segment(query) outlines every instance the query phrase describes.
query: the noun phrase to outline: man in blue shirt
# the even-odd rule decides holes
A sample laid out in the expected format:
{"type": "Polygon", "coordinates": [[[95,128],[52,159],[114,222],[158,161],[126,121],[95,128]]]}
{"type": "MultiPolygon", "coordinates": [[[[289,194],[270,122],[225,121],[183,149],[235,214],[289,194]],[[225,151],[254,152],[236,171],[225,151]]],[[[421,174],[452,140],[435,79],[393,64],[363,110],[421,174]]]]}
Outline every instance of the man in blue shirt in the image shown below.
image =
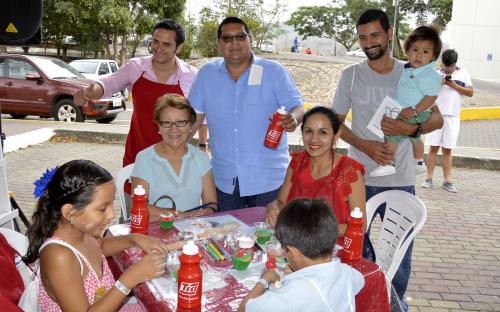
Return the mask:
{"type": "Polygon", "coordinates": [[[219,25],[217,45],[224,58],[207,63],[201,68],[190,92],[189,99],[198,114],[195,130],[206,116],[211,138],[212,164],[217,190],[219,209],[223,211],[255,206],[264,206],[276,198],[278,190],[284,179],[289,160],[287,140],[287,136],[285,132],[280,143],[276,149],[266,148],[263,143],[270,122],[269,118],[281,106],[285,106],[287,113],[280,122],[288,132],[292,132],[301,123],[304,113],[301,96],[292,78],[283,66],[275,62],[255,56],[251,49],[251,35],[245,22],[236,17],[228,17],[219,25]]]}
{"type": "Polygon", "coordinates": [[[298,38],[297,35],[294,39],[294,51],[295,53],[299,53],[299,45],[298,38]]]}

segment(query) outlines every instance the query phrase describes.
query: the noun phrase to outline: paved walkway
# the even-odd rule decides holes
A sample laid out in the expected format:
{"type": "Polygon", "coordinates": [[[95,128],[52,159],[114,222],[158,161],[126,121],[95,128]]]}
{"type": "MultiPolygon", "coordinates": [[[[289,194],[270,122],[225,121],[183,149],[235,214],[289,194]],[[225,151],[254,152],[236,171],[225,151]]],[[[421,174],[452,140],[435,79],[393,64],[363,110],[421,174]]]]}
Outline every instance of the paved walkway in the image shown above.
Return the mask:
{"type": "MultiPolygon", "coordinates": [[[[455,194],[449,193],[438,186],[428,190],[417,187],[417,194],[428,207],[428,219],[423,229],[417,236],[414,249],[412,277],[407,295],[411,307],[410,311],[500,311],[500,236],[498,232],[500,228],[500,171],[455,168],[454,174],[459,192],[455,194]]],[[[15,198],[26,213],[31,216],[35,203],[32,195],[33,183],[45,169],[73,159],[82,158],[93,160],[115,174],[119,170],[124,147],[120,144],[68,143],[47,142],[6,154],[9,189],[15,192],[15,198]]],[[[442,178],[442,171],[437,167],[435,181],[439,185],[442,178]]],[[[119,203],[115,200],[115,211],[119,217],[119,203]]]]}

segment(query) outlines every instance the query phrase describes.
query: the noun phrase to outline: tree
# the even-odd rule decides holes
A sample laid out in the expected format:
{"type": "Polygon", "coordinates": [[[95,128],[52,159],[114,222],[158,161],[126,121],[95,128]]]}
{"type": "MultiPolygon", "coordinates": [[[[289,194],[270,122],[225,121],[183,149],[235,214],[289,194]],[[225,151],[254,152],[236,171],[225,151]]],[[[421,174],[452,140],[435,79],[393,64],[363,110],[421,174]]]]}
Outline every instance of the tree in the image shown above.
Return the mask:
{"type": "Polygon", "coordinates": [[[417,21],[420,24],[430,23],[438,27],[439,29],[444,30],[451,19],[451,16],[453,4],[453,0],[400,0],[400,6],[401,10],[407,13],[411,13],[416,15],[417,21]],[[430,21],[427,17],[431,17],[430,21]]]}
{"type": "Polygon", "coordinates": [[[195,24],[195,20],[192,18],[188,17],[187,20],[183,17],[180,22],[181,22],[185,31],[185,41],[182,49],[179,54],[178,52],[178,57],[184,59],[189,58],[193,49],[195,45],[195,36],[197,32],[197,27],[195,24]]]}
{"type": "Polygon", "coordinates": [[[131,42],[134,53],[138,46],[147,34],[150,34],[153,26],[159,19],[166,17],[181,20],[186,0],[108,0],[104,1],[86,0],[44,0],[44,18],[42,24],[44,42],[53,42],[58,49],[64,48],[63,39],[67,36],[71,36],[77,41],[80,48],[84,53],[93,52],[96,58],[99,51],[105,50],[107,58],[117,59],[119,51],[120,64],[125,60],[127,48],[127,42],[131,42]],[[121,48],[118,47],[119,36],[122,40],[121,48]],[[109,49],[112,42],[113,50],[109,49]],[[129,36],[132,40],[128,41],[129,36]]]}
{"type": "Polygon", "coordinates": [[[307,7],[299,7],[297,11],[293,12],[290,18],[285,24],[292,26],[304,39],[311,36],[334,39],[342,45],[349,51],[357,39],[349,12],[347,12],[346,7],[318,6],[309,6],[307,7]]]}
{"type": "Polygon", "coordinates": [[[135,57],[136,52],[139,47],[143,44],[144,39],[146,35],[151,34],[153,28],[158,19],[156,16],[149,14],[143,10],[139,10],[140,12],[134,19],[135,22],[133,26],[132,30],[129,34],[129,39],[128,44],[131,48],[130,53],[131,57],[135,57]]]}
{"type": "MultiPolygon", "coordinates": [[[[313,36],[332,39],[344,46],[349,51],[357,41],[356,28],[355,29],[356,22],[359,17],[366,9],[373,8],[383,8],[387,13],[392,23],[394,16],[394,8],[392,5],[392,0],[383,0],[382,2],[366,0],[334,0],[331,6],[315,6],[299,7],[297,11],[293,12],[286,24],[293,26],[303,38],[313,36]]],[[[408,32],[408,25],[404,22],[405,16],[403,11],[399,16],[395,30],[402,28],[403,32],[396,32],[404,38],[408,32]]],[[[397,43],[399,47],[399,39],[397,43]]]]}
{"type": "Polygon", "coordinates": [[[195,46],[198,51],[202,56],[207,57],[214,57],[220,55],[216,44],[217,36],[218,20],[218,16],[212,9],[208,7],[204,7],[200,12],[199,24],[199,28],[195,46]]]}
{"type": "Polygon", "coordinates": [[[333,39],[342,45],[349,51],[357,40],[355,25],[358,17],[368,8],[380,8],[380,3],[368,0],[334,0],[332,5],[324,6],[309,6],[299,7],[297,11],[293,12],[290,19],[285,23],[294,27],[303,38],[313,36],[333,39]]]}
{"type": "MultiPolygon", "coordinates": [[[[78,13],[77,4],[75,1],[67,0],[69,1],[55,0],[44,0],[43,6],[42,35],[44,42],[53,42],[57,50],[57,54],[58,58],[63,47],[63,41],[65,37],[71,35],[74,29],[74,25],[79,23],[80,17],[78,13]]],[[[82,7],[86,7],[86,3],[82,3],[82,7]]],[[[64,59],[67,55],[62,55],[64,59]]]]}
{"type": "Polygon", "coordinates": [[[279,34],[279,21],[286,7],[286,3],[279,0],[265,4],[263,0],[248,0],[250,1],[219,2],[218,9],[222,18],[229,16],[237,16],[246,22],[251,32],[254,46],[259,47],[265,42],[271,40],[279,34]]]}

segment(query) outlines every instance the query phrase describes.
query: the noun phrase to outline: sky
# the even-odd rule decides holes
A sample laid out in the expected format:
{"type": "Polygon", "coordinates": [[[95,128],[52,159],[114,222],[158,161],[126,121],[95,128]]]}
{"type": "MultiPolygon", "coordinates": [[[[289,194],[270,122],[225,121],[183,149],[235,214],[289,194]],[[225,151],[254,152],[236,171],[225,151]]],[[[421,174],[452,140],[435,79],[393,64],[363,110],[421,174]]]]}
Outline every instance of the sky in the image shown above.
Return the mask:
{"type": "MultiPolygon", "coordinates": [[[[281,19],[283,21],[287,20],[294,11],[300,6],[319,6],[326,5],[332,3],[332,0],[308,0],[305,4],[303,0],[284,0],[287,4],[287,12],[284,13],[281,19]]],[[[200,10],[209,3],[213,3],[213,1],[207,0],[186,0],[186,11],[189,12],[189,8],[192,15],[197,15],[200,10]]],[[[273,3],[276,1],[270,0],[264,0],[264,3],[273,3]]],[[[225,1],[223,0],[217,0],[220,1],[225,1]]]]}

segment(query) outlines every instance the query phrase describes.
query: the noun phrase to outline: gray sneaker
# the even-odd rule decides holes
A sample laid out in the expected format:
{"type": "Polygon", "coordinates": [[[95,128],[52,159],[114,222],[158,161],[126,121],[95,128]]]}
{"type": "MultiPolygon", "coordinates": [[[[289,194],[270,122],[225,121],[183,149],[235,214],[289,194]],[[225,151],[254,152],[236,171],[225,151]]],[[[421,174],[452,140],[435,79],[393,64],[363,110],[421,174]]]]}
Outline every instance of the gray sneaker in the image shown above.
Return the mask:
{"type": "Polygon", "coordinates": [[[456,187],[450,182],[445,182],[442,184],[442,188],[443,188],[448,191],[453,193],[457,193],[458,191],[456,187]]]}
{"type": "Polygon", "coordinates": [[[429,188],[433,187],[433,184],[432,179],[428,179],[424,180],[421,184],[420,183],[421,187],[425,188],[429,188]]]}

